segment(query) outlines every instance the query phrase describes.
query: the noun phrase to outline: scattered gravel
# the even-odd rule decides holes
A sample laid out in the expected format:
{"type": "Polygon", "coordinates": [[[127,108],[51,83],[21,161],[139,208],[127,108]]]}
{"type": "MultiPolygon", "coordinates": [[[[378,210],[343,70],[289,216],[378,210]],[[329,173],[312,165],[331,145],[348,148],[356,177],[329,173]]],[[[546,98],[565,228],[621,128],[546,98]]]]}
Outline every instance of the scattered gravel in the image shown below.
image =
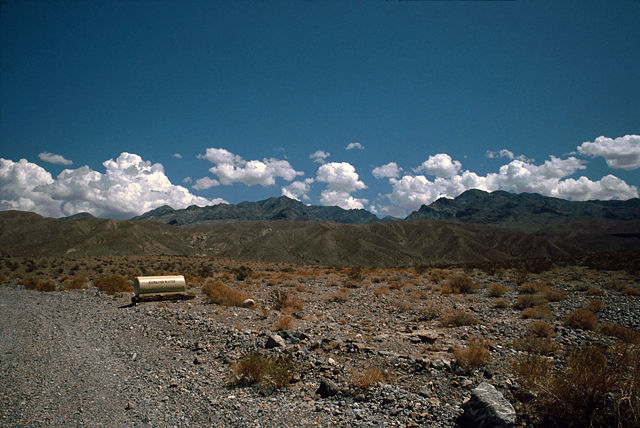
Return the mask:
{"type": "MultiPolygon", "coordinates": [[[[47,293],[31,291],[11,283],[0,286],[0,426],[51,426],[58,425],[125,426],[190,425],[241,426],[453,426],[473,388],[486,381],[511,400],[518,383],[509,372],[509,361],[520,353],[512,348],[512,341],[522,336],[531,320],[521,320],[519,310],[494,307],[495,298],[486,297],[486,285],[502,282],[511,288],[503,298],[512,304],[518,294],[509,277],[474,273],[474,281],[483,288],[471,295],[443,295],[432,291],[433,285],[414,285],[410,291],[428,293],[428,298],[400,298],[400,292],[376,295],[371,292],[377,284],[350,289],[344,302],[335,302],[328,298],[337,287],[312,278],[304,284],[311,292],[301,294],[306,307],[297,313],[293,330],[274,332],[272,326],[280,315],[278,311],[218,306],[206,303],[203,295],[189,301],[146,303],[127,308],[131,295],[109,296],[94,289],[47,293]],[[233,363],[254,350],[269,355],[289,354],[296,363],[297,373],[288,387],[274,390],[265,387],[240,385],[230,369],[233,363]],[[476,336],[490,342],[491,364],[467,374],[456,365],[452,350],[476,336]],[[457,308],[471,313],[481,322],[476,325],[444,329],[428,308],[457,308]],[[368,367],[380,367],[387,379],[373,384],[369,390],[356,387],[353,379],[368,367]]],[[[557,342],[562,346],[593,341],[612,341],[594,332],[564,328],[561,318],[575,308],[583,307],[590,299],[575,290],[575,283],[555,282],[555,288],[565,289],[571,295],[567,301],[551,303],[557,342]]],[[[627,297],[617,292],[606,292],[600,318],[640,330],[640,299],[627,297]]],[[[261,306],[267,306],[270,286],[265,283],[263,292],[251,292],[261,306]]]]}

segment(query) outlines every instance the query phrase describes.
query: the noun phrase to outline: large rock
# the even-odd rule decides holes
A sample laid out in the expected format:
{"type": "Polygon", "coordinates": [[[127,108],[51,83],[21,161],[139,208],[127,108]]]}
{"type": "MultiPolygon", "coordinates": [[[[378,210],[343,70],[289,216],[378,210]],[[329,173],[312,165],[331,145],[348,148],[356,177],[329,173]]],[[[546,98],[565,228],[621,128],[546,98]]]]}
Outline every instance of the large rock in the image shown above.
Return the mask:
{"type": "Polygon", "coordinates": [[[464,412],[458,419],[458,426],[463,427],[489,428],[500,427],[512,427],[516,422],[516,413],[514,408],[494,386],[483,381],[473,390],[471,399],[462,405],[464,412]]]}
{"type": "Polygon", "coordinates": [[[280,336],[276,334],[274,334],[269,336],[264,347],[268,349],[280,347],[286,347],[286,343],[284,339],[280,336]]]}
{"type": "Polygon", "coordinates": [[[337,394],[340,390],[337,384],[332,381],[328,379],[321,380],[320,386],[316,392],[319,395],[323,398],[331,397],[337,394]]]}
{"type": "Polygon", "coordinates": [[[419,329],[421,330],[416,330],[411,333],[411,340],[415,343],[420,343],[420,342],[424,343],[431,344],[435,343],[439,336],[437,332],[438,331],[425,329],[419,329]]]}

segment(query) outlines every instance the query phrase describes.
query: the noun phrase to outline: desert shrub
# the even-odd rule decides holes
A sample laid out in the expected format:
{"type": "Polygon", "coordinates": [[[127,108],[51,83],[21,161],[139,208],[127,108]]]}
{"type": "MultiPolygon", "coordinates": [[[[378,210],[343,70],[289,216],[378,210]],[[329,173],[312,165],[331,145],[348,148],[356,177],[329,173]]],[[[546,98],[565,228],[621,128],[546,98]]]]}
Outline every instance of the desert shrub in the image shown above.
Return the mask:
{"type": "Polygon", "coordinates": [[[295,374],[295,364],[292,358],[287,355],[275,356],[266,356],[259,352],[253,352],[231,365],[231,370],[237,377],[239,383],[254,384],[258,383],[264,386],[268,386],[280,388],[288,385],[295,374]]]}
{"type": "Polygon", "coordinates": [[[524,309],[521,314],[521,319],[542,319],[553,320],[553,314],[551,310],[547,304],[544,304],[524,309]]]}
{"type": "Polygon", "coordinates": [[[532,307],[544,304],[547,302],[543,295],[536,294],[523,294],[518,296],[513,306],[516,309],[521,310],[532,307]]]}
{"type": "Polygon", "coordinates": [[[294,317],[288,314],[282,314],[274,324],[274,328],[276,331],[289,330],[293,328],[294,322],[294,317]]]}
{"type": "Polygon", "coordinates": [[[354,369],[351,373],[348,383],[353,387],[363,390],[368,390],[374,385],[380,382],[386,382],[389,378],[387,373],[379,367],[369,367],[363,370],[359,369],[354,369]]]}
{"type": "Polygon", "coordinates": [[[586,292],[590,287],[587,283],[583,282],[576,282],[578,283],[574,283],[573,286],[574,290],[582,292],[586,292]]]}
{"type": "Polygon", "coordinates": [[[553,376],[540,379],[535,387],[539,392],[535,405],[548,426],[637,426],[640,422],[640,351],[627,348],[615,350],[608,355],[600,348],[593,346],[586,346],[575,349],[567,358],[567,367],[565,371],[557,371],[553,376]]]}
{"type": "Polygon", "coordinates": [[[547,322],[543,321],[533,321],[529,326],[528,330],[528,334],[535,337],[540,337],[545,338],[554,336],[554,330],[552,325],[547,322]]]}
{"type": "Polygon", "coordinates": [[[118,274],[113,274],[111,275],[105,275],[101,276],[94,280],[94,286],[100,290],[108,294],[114,295],[123,292],[132,292],[133,290],[126,278],[118,274]]]}
{"type": "Polygon", "coordinates": [[[366,285],[363,283],[361,284],[360,282],[352,280],[345,281],[344,286],[344,287],[352,289],[354,289],[358,288],[362,285],[366,285]]]}
{"type": "Polygon", "coordinates": [[[442,310],[440,306],[431,302],[429,302],[424,304],[420,303],[420,305],[414,310],[420,314],[422,320],[431,320],[440,317],[442,314],[442,310]]]}
{"type": "Polygon", "coordinates": [[[584,308],[574,310],[565,317],[564,324],[570,327],[578,329],[589,330],[593,330],[596,326],[598,321],[598,317],[591,311],[584,308]]]}
{"type": "Polygon", "coordinates": [[[507,300],[500,298],[499,298],[494,301],[494,308],[501,308],[499,309],[508,308],[509,306],[509,304],[507,300]]]}
{"type": "Polygon", "coordinates": [[[77,275],[72,278],[66,280],[62,283],[60,289],[66,291],[66,290],[81,289],[87,289],[88,278],[83,275],[77,275]]]}
{"type": "Polygon", "coordinates": [[[601,300],[593,299],[591,300],[590,300],[585,308],[593,312],[598,312],[603,310],[604,309],[604,305],[601,300]]]}
{"type": "Polygon", "coordinates": [[[348,299],[348,294],[345,290],[341,289],[334,292],[330,293],[326,300],[328,301],[326,302],[339,303],[343,303],[347,301],[348,299]]]}
{"type": "Polygon", "coordinates": [[[514,276],[513,278],[515,283],[519,286],[523,283],[528,279],[529,274],[526,270],[521,268],[515,271],[514,276]]]}
{"type": "Polygon", "coordinates": [[[235,267],[231,269],[231,273],[235,276],[238,281],[243,281],[247,278],[251,276],[252,272],[251,268],[243,265],[239,267],[235,267]]]}
{"type": "Polygon", "coordinates": [[[249,298],[249,296],[239,290],[225,285],[220,281],[214,280],[209,280],[202,286],[202,290],[207,296],[211,302],[223,306],[235,306],[239,307],[243,306],[243,302],[249,298]]]}
{"type": "Polygon", "coordinates": [[[585,295],[590,296],[602,296],[605,294],[603,290],[602,289],[590,287],[584,293],[585,295]]]}
{"type": "Polygon", "coordinates": [[[627,296],[631,297],[635,297],[640,296],[640,288],[630,286],[623,289],[622,293],[627,296]]]}
{"type": "Polygon", "coordinates": [[[568,298],[568,294],[566,291],[562,290],[549,290],[548,292],[544,294],[544,296],[548,301],[553,302],[557,302],[566,300],[568,298]]]}
{"type": "Polygon", "coordinates": [[[619,291],[619,292],[625,289],[628,285],[627,281],[625,281],[620,279],[616,279],[608,282],[603,285],[604,288],[610,290],[619,291]]]}
{"type": "Polygon", "coordinates": [[[539,292],[544,286],[542,285],[543,284],[526,282],[519,285],[518,289],[519,293],[524,294],[535,294],[539,292]]]}
{"type": "Polygon", "coordinates": [[[376,296],[385,295],[390,293],[390,289],[388,286],[384,285],[377,285],[373,290],[374,295],[376,296]]]}
{"type": "Polygon", "coordinates": [[[447,275],[447,271],[442,269],[434,268],[433,268],[429,270],[427,277],[427,278],[433,282],[437,284],[441,282],[447,275]]]}
{"type": "Polygon", "coordinates": [[[504,295],[509,289],[509,288],[503,285],[499,284],[493,284],[489,286],[489,287],[487,295],[490,297],[500,297],[504,295]]]}
{"type": "Polygon", "coordinates": [[[278,310],[284,312],[292,313],[304,309],[304,303],[298,297],[293,294],[286,291],[275,290],[272,295],[274,301],[273,305],[273,309],[278,310]]]}
{"type": "Polygon", "coordinates": [[[490,359],[490,354],[487,342],[476,338],[472,338],[466,347],[455,347],[453,350],[457,365],[467,372],[471,372],[476,369],[489,363],[490,359]]]}
{"type": "Polygon", "coordinates": [[[425,264],[418,264],[420,265],[415,265],[414,268],[415,272],[420,275],[427,273],[429,272],[430,266],[425,264]]]}
{"type": "Polygon", "coordinates": [[[517,350],[547,356],[552,355],[558,350],[558,345],[551,337],[539,337],[529,334],[515,340],[513,343],[513,348],[517,350]]]}
{"type": "MultiPolygon", "coordinates": [[[[203,278],[207,278],[211,276],[212,276],[213,271],[210,265],[206,264],[202,264],[198,269],[197,271],[197,275],[203,278]]],[[[144,275],[147,272],[143,272],[144,275]]]]}
{"type": "Polygon", "coordinates": [[[44,280],[40,280],[38,291],[49,292],[57,291],[56,290],[56,285],[53,280],[46,279],[44,280]]]}
{"type": "Polygon", "coordinates": [[[446,281],[441,290],[444,293],[452,293],[463,294],[472,293],[477,287],[468,275],[456,275],[446,280],[446,281]]]}
{"type": "Polygon", "coordinates": [[[346,274],[348,278],[354,281],[359,281],[363,279],[363,272],[361,268],[359,267],[352,267],[347,270],[346,274]]]}
{"type": "Polygon", "coordinates": [[[398,290],[402,289],[405,284],[404,284],[402,280],[398,279],[392,279],[388,281],[388,284],[389,288],[394,290],[398,290]]]}
{"type": "Polygon", "coordinates": [[[295,290],[299,292],[311,292],[311,290],[309,288],[298,282],[297,282],[294,287],[295,290]]]}
{"type": "Polygon", "coordinates": [[[479,322],[470,313],[459,310],[453,309],[448,309],[446,313],[440,320],[440,324],[445,327],[457,327],[461,326],[477,324],[479,322]]]}
{"type": "Polygon", "coordinates": [[[54,282],[50,280],[41,280],[34,276],[25,276],[20,282],[24,287],[26,289],[30,290],[34,290],[44,292],[51,292],[56,290],[54,282]]]}
{"type": "Polygon", "coordinates": [[[618,324],[614,323],[607,322],[602,324],[598,327],[598,331],[602,334],[609,336],[615,337],[624,342],[630,344],[640,344],[640,333],[639,333],[632,329],[624,327],[618,324]]]}
{"type": "Polygon", "coordinates": [[[546,378],[552,366],[551,362],[547,359],[539,355],[533,354],[526,354],[514,360],[511,365],[511,371],[516,377],[520,385],[529,389],[534,389],[540,384],[541,380],[546,378]]]}

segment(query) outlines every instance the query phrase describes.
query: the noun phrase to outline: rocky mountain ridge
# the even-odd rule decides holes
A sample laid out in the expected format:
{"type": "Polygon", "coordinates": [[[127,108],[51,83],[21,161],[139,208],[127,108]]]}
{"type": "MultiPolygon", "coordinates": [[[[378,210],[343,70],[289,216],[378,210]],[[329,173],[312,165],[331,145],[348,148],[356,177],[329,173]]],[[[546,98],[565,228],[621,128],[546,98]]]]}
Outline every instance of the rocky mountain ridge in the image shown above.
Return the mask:
{"type": "Polygon", "coordinates": [[[151,220],[178,226],[190,224],[212,224],[230,222],[270,220],[303,221],[331,221],[348,224],[368,224],[376,222],[383,222],[397,220],[393,218],[382,219],[363,209],[346,210],[336,206],[308,206],[299,201],[283,196],[255,202],[242,202],[238,204],[223,204],[201,207],[193,205],[185,209],[177,210],[165,205],[133,218],[133,220],[151,220]]]}
{"type": "MultiPolygon", "coordinates": [[[[503,191],[486,192],[472,188],[453,199],[442,198],[411,213],[405,220],[447,220],[456,222],[490,224],[495,226],[515,228],[524,231],[535,230],[552,225],[560,225],[568,220],[585,219],[595,219],[611,221],[640,219],[640,199],[635,198],[625,201],[571,201],[529,193],[514,194],[503,191]]],[[[336,206],[310,206],[284,196],[253,202],[244,202],[237,204],[223,204],[205,207],[191,206],[185,209],[176,210],[168,206],[163,206],[133,218],[135,220],[149,220],[179,226],[194,224],[212,224],[234,222],[270,220],[303,221],[326,221],[358,225],[402,220],[388,216],[382,219],[363,209],[346,210],[336,206]]]]}
{"type": "Polygon", "coordinates": [[[581,219],[592,219],[616,221],[640,219],[640,199],[636,198],[624,201],[611,200],[607,201],[594,200],[590,201],[571,201],[529,193],[514,194],[503,191],[496,191],[489,193],[479,190],[473,189],[465,192],[454,199],[441,198],[429,205],[424,205],[418,210],[410,214],[405,220],[450,220],[468,223],[477,223],[516,228],[522,230],[532,230],[559,224],[572,220],[581,219]]]}

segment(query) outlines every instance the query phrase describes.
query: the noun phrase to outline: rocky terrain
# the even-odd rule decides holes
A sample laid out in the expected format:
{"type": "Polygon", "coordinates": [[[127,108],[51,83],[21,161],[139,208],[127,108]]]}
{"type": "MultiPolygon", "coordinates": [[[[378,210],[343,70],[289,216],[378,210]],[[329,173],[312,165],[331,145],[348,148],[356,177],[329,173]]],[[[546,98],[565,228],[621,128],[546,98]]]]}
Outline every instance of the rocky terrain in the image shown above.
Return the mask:
{"type": "MultiPolygon", "coordinates": [[[[622,345],[636,351],[640,328],[640,278],[636,271],[591,269],[585,266],[553,266],[532,270],[497,268],[486,270],[467,268],[347,269],[262,263],[242,264],[236,261],[166,256],[162,257],[34,258],[4,257],[0,269],[0,425],[7,426],[101,425],[106,426],[210,425],[223,426],[454,426],[458,422],[479,427],[479,416],[470,411],[480,404],[467,401],[484,391],[508,401],[515,411],[516,426],[541,426],[548,422],[543,393],[523,371],[514,369],[514,363],[532,356],[552,364],[551,372],[543,378],[560,378],[571,362],[570,351],[594,343],[608,352],[622,345]],[[185,273],[192,300],[143,303],[129,307],[131,295],[105,286],[139,274],[185,273]],[[596,319],[573,316],[588,310],[596,319]],[[536,306],[524,304],[532,299],[536,306]]],[[[640,377],[620,365],[620,375],[636,400],[640,394],[640,377]]],[[[605,397],[618,400],[618,384],[605,397]]],[[[564,397],[568,404],[559,403],[570,413],[571,397],[564,397]]]]}

